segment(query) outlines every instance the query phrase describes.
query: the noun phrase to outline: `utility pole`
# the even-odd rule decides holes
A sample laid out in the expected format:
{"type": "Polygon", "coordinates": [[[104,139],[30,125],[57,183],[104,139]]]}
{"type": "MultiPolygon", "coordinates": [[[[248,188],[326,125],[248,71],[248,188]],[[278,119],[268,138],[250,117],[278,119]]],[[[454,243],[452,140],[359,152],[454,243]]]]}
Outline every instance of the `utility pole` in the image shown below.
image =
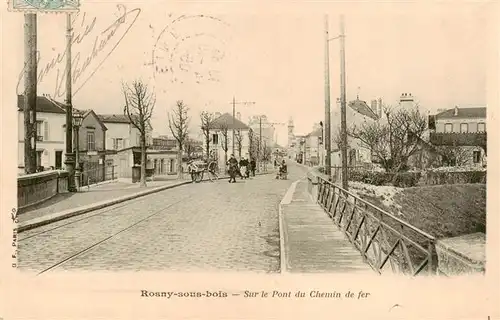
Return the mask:
{"type": "Polygon", "coordinates": [[[232,153],[234,156],[235,152],[235,126],[234,122],[235,118],[235,105],[236,103],[234,95],[233,98],[232,104],[233,106],[232,113],[233,121],[232,119],[233,124],[232,133],[232,153]]]}
{"type": "Polygon", "coordinates": [[[75,181],[75,166],[80,164],[75,164],[75,153],[73,153],[72,141],[73,137],[72,96],[72,79],[71,75],[72,59],[71,49],[72,45],[72,37],[71,14],[67,12],[66,17],[67,30],[66,35],[67,40],[66,49],[66,99],[65,103],[66,107],[66,148],[65,161],[66,169],[69,173],[68,182],[68,190],[71,192],[76,192],[75,181]]]}
{"type": "Polygon", "coordinates": [[[259,166],[260,168],[261,158],[262,140],[262,117],[260,114],[259,119],[259,145],[258,152],[259,166]]]}
{"type": "Polygon", "coordinates": [[[232,154],[235,154],[235,105],[238,104],[255,104],[255,102],[247,102],[243,101],[239,102],[236,102],[235,97],[236,96],[233,96],[232,105],[232,115],[233,119],[232,122],[233,126],[232,131],[232,154]]]}
{"type": "Polygon", "coordinates": [[[347,156],[347,139],[346,116],[346,92],[345,59],[345,36],[344,17],[342,14],[340,17],[340,67],[341,75],[340,79],[341,87],[341,134],[342,144],[341,148],[342,168],[342,188],[348,191],[348,179],[347,156]]]}
{"type": "Polygon", "coordinates": [[[329,44],[328,19],[328,15],[325,15],[325,76],[324,74],[325,80],[325,139],[324,143],[326,151],[325,162],[325,173],[330,180],[331,177],[331,127],[330,96],[330,74],[329,67],[329,44]]]}
{"type": "Polygon", "coordinates": [[[36,145],[37,136],[36,119],[37,82],[37,15],[34,13],[26,13],[24,16],[25,21],[24,26],[25,61],[24,82],[25,86],[23,106],[24,110],[24,170],[26,174],[35,173],[37,168],[36,145]]]}

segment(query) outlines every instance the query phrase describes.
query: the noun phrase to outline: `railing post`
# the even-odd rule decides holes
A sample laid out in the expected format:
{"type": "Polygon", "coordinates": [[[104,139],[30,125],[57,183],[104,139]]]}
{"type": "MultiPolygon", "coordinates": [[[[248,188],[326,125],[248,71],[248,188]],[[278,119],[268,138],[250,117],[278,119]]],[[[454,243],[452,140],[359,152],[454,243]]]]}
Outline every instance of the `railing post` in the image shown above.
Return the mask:
{"type": "Polygon", "coordinates": [[[433,252],[434,254],[434,242],[433,240],[429,240],[428,245],[428,271],[429,275],[433,275],[434,273],[433,252]]]}
{"type": "Polygon", "coordinates": [[[112,166],[112,173],[111,180],[114,180],[114,166],[112,166]]]}

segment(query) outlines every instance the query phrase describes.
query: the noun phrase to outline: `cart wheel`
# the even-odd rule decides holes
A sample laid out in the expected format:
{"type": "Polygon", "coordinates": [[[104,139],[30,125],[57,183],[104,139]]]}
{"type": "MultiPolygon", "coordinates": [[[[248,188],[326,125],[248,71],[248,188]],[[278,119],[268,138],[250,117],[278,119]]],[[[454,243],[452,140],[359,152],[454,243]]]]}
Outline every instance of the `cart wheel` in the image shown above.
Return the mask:
{"type": "Polygon", "coordinates": [[[203,172],[199,172],[196,174],[195,181],[196,183],[200,183],[202,181],[203,177],[203,172]]]}

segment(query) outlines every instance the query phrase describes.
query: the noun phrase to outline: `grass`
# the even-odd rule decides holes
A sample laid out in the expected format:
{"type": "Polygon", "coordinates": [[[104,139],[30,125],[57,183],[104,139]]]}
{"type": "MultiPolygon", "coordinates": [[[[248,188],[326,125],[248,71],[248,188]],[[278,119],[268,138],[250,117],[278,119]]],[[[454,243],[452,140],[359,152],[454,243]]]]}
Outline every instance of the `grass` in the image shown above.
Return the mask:
{"type": "Polygon", "coordinates": [[[486,233],[486,184],[449,184],[445,185],[425,186],[401,189],[394,196],[393,205],[387,206],[385,201],[376,195],[360,194],[362,198],[383,209],[395,215],[401,219],[422,230],[432,235],[437,239],[458,236],[478,232],[486,233]]]}

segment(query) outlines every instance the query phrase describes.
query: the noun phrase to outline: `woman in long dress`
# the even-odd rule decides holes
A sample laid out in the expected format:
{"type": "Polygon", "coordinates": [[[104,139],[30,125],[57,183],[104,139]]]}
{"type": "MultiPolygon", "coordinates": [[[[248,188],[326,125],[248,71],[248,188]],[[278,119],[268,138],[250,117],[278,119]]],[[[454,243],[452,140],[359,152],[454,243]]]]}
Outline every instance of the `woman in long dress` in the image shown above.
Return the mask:
{"type": "Polygon", "coordinates": [[[238,162],[236,158],[235,158],[233,154],[231,154],[231,156],[227,163],[227,164],[229,167],[229,168],[228,172],[230,176],[229,183],[235,183],[236,181],[236,179],[235,178],[239,171],[238,166],[238,162]]]}

